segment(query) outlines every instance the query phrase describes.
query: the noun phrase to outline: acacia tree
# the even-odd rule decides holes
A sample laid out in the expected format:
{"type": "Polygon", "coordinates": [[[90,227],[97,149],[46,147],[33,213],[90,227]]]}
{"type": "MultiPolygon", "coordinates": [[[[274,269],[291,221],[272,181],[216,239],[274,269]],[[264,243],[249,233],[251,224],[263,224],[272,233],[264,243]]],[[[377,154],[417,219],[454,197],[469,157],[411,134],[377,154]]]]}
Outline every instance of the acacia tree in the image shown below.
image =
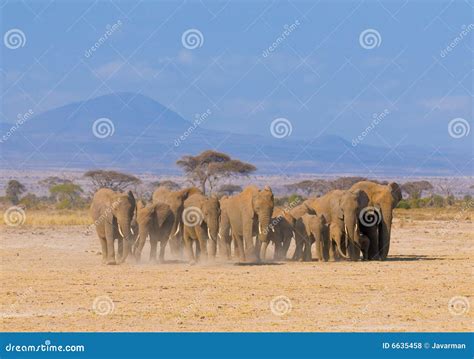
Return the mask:
{"type": "Polygon", "coordinates": [[[162,181],[156,181],[151,183],[151,185],[153,188],[158,187],[165,187],[171,190],[178,190],[180,189],[180,185],[177,183],[171,180],[164,180],[162,181]]]}
{"type": "Polygon", "coordinates": [[[7,199],[11,201],[12,204],[16,205],[19,203],[20,199],[20,195],[26,191],[26,190],[25,186],[18,181],[16,180],[10,180],[7,185],[5,190],[6,196],[7,199]]]}
{"type": "Polygon", "coordinates": [[[79,203],[81,199],[81,195],[83,192],[82,188],[78,185],[71,182],[66,182],[68,183],[57,184],[50,187],[50,192],[52,197],[64,207],[73,208],[79,203]]]}
{"type": "Polygon", "coordinates": [[[221,186],[220,186],[217,192],[228,195],[232,195],[237,192],[241,192],[242,191],[242,187],[238,185],[230,184],[225,184],[221,186]]]}
{"type": "Polygon", "coordinates": [[[422,181],[412,181],[404,183],[401,187],[402,191],[408,194],[409,198],[412,199],[419,199],[421,196],[423,191],[433,190],[433,185],[429,182],[424,180],[422,181]]]}
{"type": "Polygon", "coordinates": [[[246,176],[256,170],[256,167],[251,164],[240,161],[241,160],[232,159],[229,155],[211,150],[207,150],[198,155],[194,156],[188,155],[183,157],[175,163],[183,170],[190,181],[201,188],[202,192],[206,194],[206,189],[209,188],[209,192],[212,192],[216,184],[221,179],[236,176],[246,176]]]}
{"type": "Polygon", "coordinates": [[[132,175],[115,171],[99,170],[90,170],[85,173],[84,176],[90,178],[96,191],[100,188],[109,188],[115,191],[124,191],[127,187],[141,183],[140,179],[132,175]]]}
{"type": "Polygon", "coordinates": [[[322,179],[317,179],[315,180],[306,180],[291,184],[285,185],[285,188],[290,192],[296,193],[301,192],[307,197],[311,195],[311,194],[322,195],[328,192],[333,188],[330,182],[322,179]]]}

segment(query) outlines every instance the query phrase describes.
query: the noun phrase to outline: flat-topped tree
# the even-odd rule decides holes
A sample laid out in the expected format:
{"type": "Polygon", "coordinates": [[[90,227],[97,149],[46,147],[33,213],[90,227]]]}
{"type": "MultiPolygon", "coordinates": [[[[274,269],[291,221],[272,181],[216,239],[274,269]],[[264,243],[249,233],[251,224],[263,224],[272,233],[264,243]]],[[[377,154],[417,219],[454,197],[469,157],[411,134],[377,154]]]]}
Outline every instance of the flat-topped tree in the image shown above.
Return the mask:
{"type": "Polygon", "coordinates": [[[130,186],[137,185],[141,183],[140,179],[132,175],[115,171],[99,170],[90,170],[85,173],[84,176],[90,178],[93,184],[95,190],[102,188],[109,188],[115,191],[123,191],[130,186]]]}
{"type": "Polygon", "coordinates": [[[205,193],[208,186],[210,192],[212,193],[214,187],[220,179],[236,176],[246,176],[255,171],[256,167],[251,164],[243,162],[239,160],[233,159],[227,154],[211,150],[207,150],[196,156],[186,155],[175,163],[180,167],[181,167],[190,181],[201,188],[202,192],[205,193]]]}

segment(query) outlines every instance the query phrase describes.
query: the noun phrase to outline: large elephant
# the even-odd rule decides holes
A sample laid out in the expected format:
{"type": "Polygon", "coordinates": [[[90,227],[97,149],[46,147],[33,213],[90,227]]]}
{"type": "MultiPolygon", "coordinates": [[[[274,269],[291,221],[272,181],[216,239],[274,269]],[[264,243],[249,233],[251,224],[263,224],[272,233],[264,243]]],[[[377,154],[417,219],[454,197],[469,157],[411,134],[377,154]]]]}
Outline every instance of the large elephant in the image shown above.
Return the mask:
{"type": "MultiPolygon", "coordinates": [[[[223,225],[221,236],[231,235],[236,247],[240,260],[243,261],[253,262],[259,259],[265,260],[265,255],[268,244],[268,232],[274,205],[274,197],[271,188],[267,186],[262,190],[252,185],[247,187],[239,194],[221,199],[221,212],[227,224],[221,222],[223,225]],[[256,245],[254,245],[253,238],[253,233],[258,233],[256,245]]],[[[228,241],[227,249],[230,247],[230,241],[228,241]]]]}
{"type": "Polygon", "coordinates": [[[111,264],[121,263],[125,261],[131,249],[134,234],[131,225],[136,209],[136,202],[134,196],[130,190],[128,193],[119,193],[107,188],[101,188],[94,194],[90,208],[90,214],[94,222],[98,236],[100,240],[102,251],[102,263],[111,264]],[[114,242],[116,238],[118,242],[118,259],[115,258],[114,242]]]}
{"type": "Polygon", "coordinates": [[[330,230],[332,239],[336,243],[340,244],[345,254],[353,260],[358,260],[362,250],[364,260],[368,259],[369,242],[367,237],[361,235],[360,223],[359,218],[361,211],[369,205],[369,198],[365,192],[360,190],[348,190],[344,191],[340,190],[335,190],[330,193],[331,226],[330,230]]]}
{"type": "Polygon", "coordinates": [[[191,263],[198,261],[203,257],[207,260],[208,254],[208,250],[207,245],[209,240],[210,245],[209,254],[211,258],[215,258],[216,254],[219,227],[220,207],[218,198],[214,196],[208,197],[199,193],[188,196],[184,203],[183,218],[183,222],[184,234],[183,232],[184,244],[186,253],[191,263]],[[193,250],[193,242],[196,241],[196,254],[193,250]]]}
{"type": "Polygon", "coordinates": [[[316,249],[316,256],[319,261],[328,261],[329,243],[329,230],[328,225],[324,216],[322,215],[304,214],[301,219],[304,225],[307,237],[309,237],[310,241],[315,243],[316,249]]]}
{"type": "Polygon", "coordinates": [[[158,202],[149,204],[146,207],[140,200],[137,204],[137,216],[136,220],[138,227],[138,237],[134,246],[134,255],[137,262],[139,262],[144,245],[148,236],[150,237],[150,261],[156,261],[157,253],[157,247],[159,241],[160,243],[160,248],[159,261],[164,262],[165,249],[173,228],[174,220],[174,216],[170,207],[166,204],[158,202]]]}
{"type": "Polygon", "coordinates": [[[184,201],[191,195],[197,193],[202,193],[198,188],[192,187],[177,191],[173,191],[166,187],[161,186],[155,190],[152,197],[153,203],[164,203],[168,205],[173,213],[174,221],[169,241],[172,254],[177,257],[182,257],[183,243],[182,218],[182,214],[184,206],[184,201]]]}
{"type": "Polygon", "coordinates": [[[378,259],[385,260],[389,254],[392,220],[393,217],[392,212],[402,198],[401,188],[398,184],[394,182],[384,185],[368,181],[362,181],[353,185],[350,190],[361,190],[365,192],[369,199],[369,208],[375,216],[371,217],[376,219],[373,221],[369,218],[364,218],[369,212],[364,210],[359,218],[361,225],[361,231],[368,236],[370,242],[368,255],[369,259],[378,259]]]}

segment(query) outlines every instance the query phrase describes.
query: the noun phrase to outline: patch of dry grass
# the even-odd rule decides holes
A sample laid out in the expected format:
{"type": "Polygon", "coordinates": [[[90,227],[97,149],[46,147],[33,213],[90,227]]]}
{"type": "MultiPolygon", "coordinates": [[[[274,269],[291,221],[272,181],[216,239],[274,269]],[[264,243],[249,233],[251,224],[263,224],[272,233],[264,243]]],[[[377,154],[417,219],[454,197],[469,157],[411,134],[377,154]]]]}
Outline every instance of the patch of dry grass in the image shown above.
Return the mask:
{"type": "MultiPolygon", "coordinates": [[[[29,210],[24,210],[25,216],[23,226],[56,226],[79,225],[89,225],[93,222],[88,213],[88,210],[29,210]]],[[[4,217],[5,211],[1,211],[0,224],[5,226],[5,219],[4,217]]]]}
{"type": "MultiPolygon", "coordinates": [[[[31,210],[25,209],[25,221],[23,225],[30,226],[56,226],[79,225],[88,225],[93,223],[86,209],[80,210],[31,210]]],[[[429,208],[407,209],[395,209],[394,218],[398,220],[402,227],[405,222],[409,222],[415,220],[423,221],[424,220],[449,221],[460,221],[473,220],[474,211],[472,208],[468,209],[464,209],[460,207],[451,207],[447,208],[429,208]]],[[[5,211],[0,211],[0,225],[5,225],[4,215],[5,211]]]]}

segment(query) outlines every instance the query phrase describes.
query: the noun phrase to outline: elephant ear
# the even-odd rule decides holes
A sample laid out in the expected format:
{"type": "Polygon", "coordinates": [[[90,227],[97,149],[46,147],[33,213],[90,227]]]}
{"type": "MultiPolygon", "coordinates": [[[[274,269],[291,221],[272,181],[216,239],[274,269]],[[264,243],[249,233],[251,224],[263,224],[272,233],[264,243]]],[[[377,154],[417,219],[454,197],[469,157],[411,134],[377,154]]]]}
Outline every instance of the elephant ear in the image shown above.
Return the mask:
{"type": "Polygon", "coordinates": [[[157,203],[154,207],[158,225],[160,227],[164,226],[163,225],[167,219],[171,214],[172,213],[169,206],[163,203],[157,203]]]}
{"type": "Polygon", "coordinates": [[[130,202],[135,208],[136,202],[136,201],[134,196],[132,192],[133,191],[128,191],[128,198],[130,202]]]}
{"type": "Polygon", "coordinates": [[[306,201],[304,202],[303,203],[304,207],[305,207],[308,214],[315,215],[317,214],[315,210],[308,205],[306,201]]]}
{"type": "Polygon", "coordinates": [[[401,201],[402,197],[402,192],[400,187],[397,183],[393,182],[392,182],[388,184],[388,186],[389,188],[393,198],[394,198],[393,208],[397,206],[397,204],[401,201]]]}

